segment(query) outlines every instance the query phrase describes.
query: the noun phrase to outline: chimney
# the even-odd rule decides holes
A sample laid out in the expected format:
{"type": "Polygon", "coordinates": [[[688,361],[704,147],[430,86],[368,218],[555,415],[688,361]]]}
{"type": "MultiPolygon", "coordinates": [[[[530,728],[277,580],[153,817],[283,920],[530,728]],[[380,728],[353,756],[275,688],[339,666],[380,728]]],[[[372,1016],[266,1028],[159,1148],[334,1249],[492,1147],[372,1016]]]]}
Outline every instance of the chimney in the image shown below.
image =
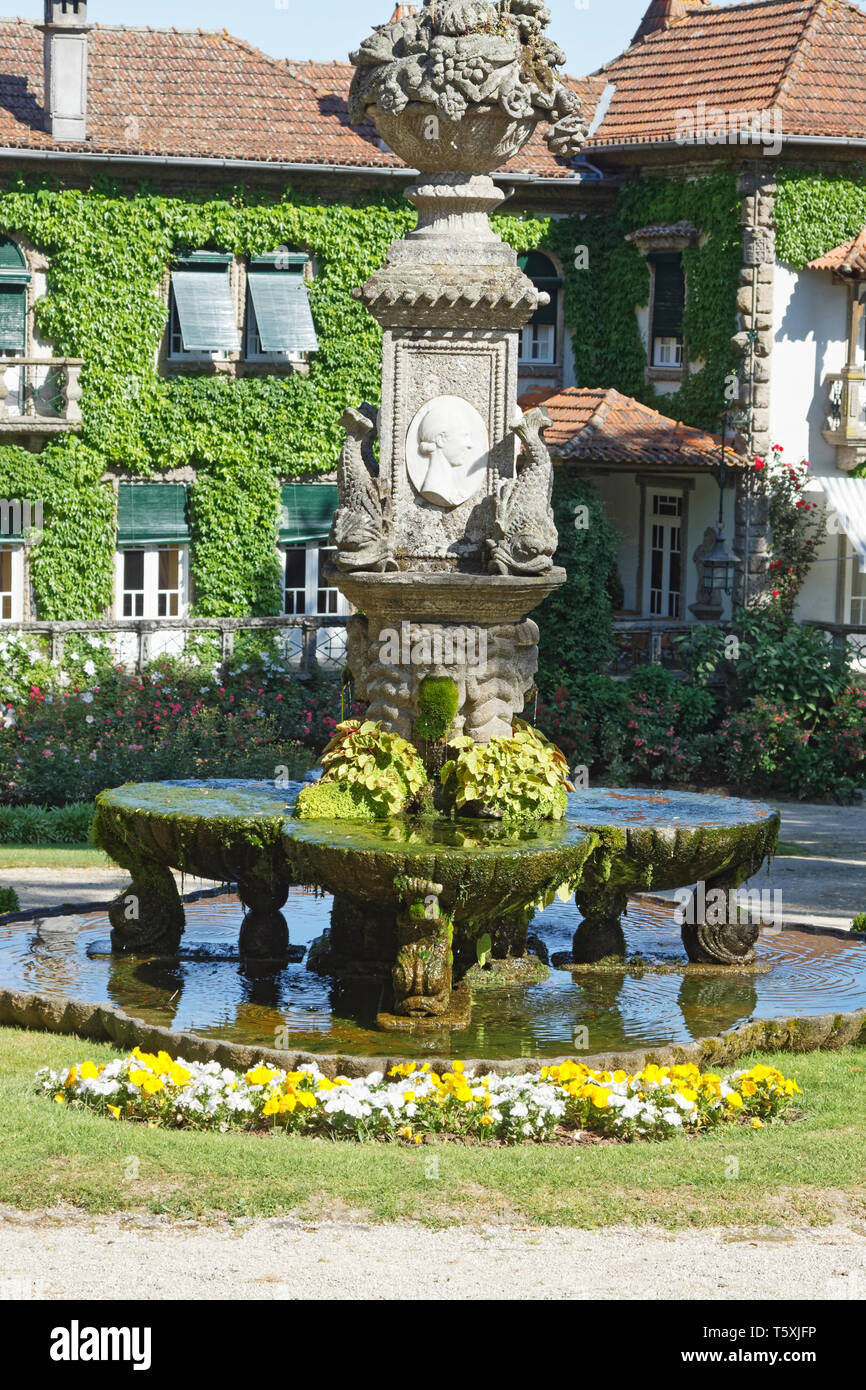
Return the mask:
{"type": "Polygon", "coordinates": [[[44,100],[46,128],[56,141],[79,142],[86,140],[88,33],[86,0],[45,0],[44,22],[40,27],[44,35],[45,96],[44,100]]]}
{"type": "Polygon", "coordinates": [[[657,31],[670,28],[688,16],[691,11],[710,4],[713,0],[651,0],[649,7],[632,41],[633,44],[657,31]]]}

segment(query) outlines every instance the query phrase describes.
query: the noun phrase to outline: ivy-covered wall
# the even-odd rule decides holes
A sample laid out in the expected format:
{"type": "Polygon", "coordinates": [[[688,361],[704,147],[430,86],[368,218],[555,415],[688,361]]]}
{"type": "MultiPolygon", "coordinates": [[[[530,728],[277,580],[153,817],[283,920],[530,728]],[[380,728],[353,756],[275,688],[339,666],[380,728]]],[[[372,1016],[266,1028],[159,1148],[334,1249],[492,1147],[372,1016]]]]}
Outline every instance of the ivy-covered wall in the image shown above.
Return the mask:
{"type": "Polygon", "coordinates": [[[844,172],[827,172],[803,169],[781,170],[778,179],[775,215],[777,231],[776,244],[777,255],[780,260],[798,269],[855,236],[866,224],[866,167],[860,166],[844,172]]]}
{"type": "Polygon", "coordinates": [[[626,235],[645,226],[690,221],[705,234],[706,242],[682,253],[687,287],[684,323],[685,350],[690,361],[704,363],[703,369],[688,376],[674,399],[677,418],[691,425],[717,430],[724,405],[724,377],[740,363],[730,341],[736,330],[738,274],[742,264],[742,233],[736,173],[725,168],[703,179],[649,177],[625,184],[612,210],[552,223],[548,243],[567,267],[574,267],[576,247],[586,247],[587,269],[569,271],[565,291],[565,322],[572,333],[577,379],[582,386],[613,387],[646,403],[666,402],[670,411],[672,398],[660,396],[645,376],[647,357],[634,310],[650,301],[650,271],[638,248],[625,241],[626,235]]]}
{"type": "Polygon", "coordinates": [[[346,207],[286,196],[281,201],[239,192],[216,200],[169,198],[143,189],[131,197],[108,186],[85,192],[21,183],[0,196],[0,230],[24,235],[49,258],[48,293],[36,306],[38,329],[57,354],[82,357],[82,433],[52,441],[39,456],[18,447],[0,447],[0,494],[44,500],[45,536],[33,553],[32,574],[40,617],[50,619],[99,617],[111,600],[114,535],[113,497],[102,479],[107,470],[123,469],[131,477],[153,477],[173,468],[193,466],[198,478],[191,491],[192,566],[198,612],[203,616],[279,612],[274,549],[280,478],[333,469],[341,442],[338,420],[347,402],[378,398],[380,329],[351,293],[383,260],[389,243],[403,235],[415,214],[398,196],[380,196],[346,207]],[[210,375],[162,376],[156,363],[167,314],[161,287],[167,268],[180,250],[214,248],[240,255],[260,255],[282,245],[303,248],[316,257],[318,273],[309,293],[321,343],[307,375],[234,378],[210,375]]]}
{"type": "MultiPolygon", "coordinates": [[[[279,612],[278,574],[274,550],[280,479],[332,470],[342,442],[339,419],[346,405],[379,398],[380,330],[351,292],[384,260],[388,246],[411,226],[415,214],[398,193],[359,195],[351,204],[327,203],[288,188],[280,197],[239,188],[222,196],[168,196],[144,187],[131,194],[106,182],[86,190],[57,187],[31,179],[12,183],[0,196],[0,232],[25,235],[48,259],[48,293],[36,306],[38,329],[58,354],[83,358],[82,433],[53,439],[38,456],[18,447],[0,446],[0,496],[42,498],[46,530],[30,564],[40,618],[98,618],[111,603],[115,516],[106,471],[147,479],[184,466],[196,469],[190,504],[191,558],[198,614],[205,616],[279,612]],[[170,262],[180,250],[213,248],[249,257],[283,245],[305,250],[315,258],[317,273],[309,292],[320,344],[308,374],[244,377],[160,374],[157,355],[167,316],[161,287],[170,262]]],[[[684,327],[688,357],[704,363],[675,396],[677,418],[709,429],[718,428],[726,375],[740,362],[731,346],[743,244],[736,173],[727,167],[704,179],[649,176],[626,184],[609,210],[559,219],[500,215],[493,224],[517,250],[546,249],[565,267],[565,322],[572,339],[578,384],[607,387],[671,408],[645,379],[646,353],[634,311],[650,297],[647,264],[625,234],[650,224],[690,220],[706,234],[705,244],[684,252],[688,296],[684,327]],[[575,265],[577,247],[588,250],[588,268],[575,265]]],[[[779,255],[799,265],[855,232],[866,220],[866,179],[780,174],[779,255]]]]}
{"type": "MultiPolygon", "coordinates": [[[[112,600],[115,509],[105,472],[121,470],[129,478],[149,478],[185,466],[197,470],[190,497],[191,563],[199,616],[279,613],[278,570],[274,549],[281,478],[332,470],[343,440],[338,421],[347,404],[379,400],[381,331],[352,293],[384,260],[388,246],[414,223],[415,213],[399,194],[374,193],[345,206],[287,192],[278,197],[238,189],[219,198],[167,197],[143,187],[132,195],[106,182],[85,191],[22,179],[0,195],[0,232],[25,235],[48,259],[48,293],[36,305],[37,326],[57,354],[83,358],[81,434],[52,440],[38,456],[21,447],[0,446],[0,496],[42,499],[46,530],[32,557],[31,570],[39,616],[47,620],[99,618],[112,600]],[[219,375],[161,375],[157,356],[167,317],[161,283],[178,251],[213,248],[242,256],[262,255],[282,245],[306,250],[318,267],[309,295],[320,342],[307,374],[236,378],[219,375]]],[[[548,221],[502,217],[497,227],[520,251],[540,244],[548,221]]]]}

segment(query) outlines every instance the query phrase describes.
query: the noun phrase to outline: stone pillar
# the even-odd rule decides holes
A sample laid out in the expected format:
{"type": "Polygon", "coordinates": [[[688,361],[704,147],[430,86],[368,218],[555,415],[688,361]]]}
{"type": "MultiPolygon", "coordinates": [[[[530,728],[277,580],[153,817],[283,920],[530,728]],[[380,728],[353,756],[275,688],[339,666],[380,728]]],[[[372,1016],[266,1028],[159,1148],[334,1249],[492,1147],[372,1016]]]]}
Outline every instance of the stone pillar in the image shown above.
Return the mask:
{"type": "MultiPolygon", "coordinates": [[[[740,432],[750,456],[767,454],[771,446],[770,427],[771,375],[773,346],[773,307],[775,252],[774,212],[776,183],[770,172],[762,168],[742,173],[738,189],[744,194],[742,207],[743,239],[743,263],[737,300],[740,328],[732,341],[742,354],[739,397],[735,403],[744,413],[740,432]]],[[[761,576],[766,572],[768,544],[768,504],[761,480],[752,472],[737,479],[735,506],[734,551],[743,558],[733,595],[735,607],[749,602],[761,587],[761,576]]]]}

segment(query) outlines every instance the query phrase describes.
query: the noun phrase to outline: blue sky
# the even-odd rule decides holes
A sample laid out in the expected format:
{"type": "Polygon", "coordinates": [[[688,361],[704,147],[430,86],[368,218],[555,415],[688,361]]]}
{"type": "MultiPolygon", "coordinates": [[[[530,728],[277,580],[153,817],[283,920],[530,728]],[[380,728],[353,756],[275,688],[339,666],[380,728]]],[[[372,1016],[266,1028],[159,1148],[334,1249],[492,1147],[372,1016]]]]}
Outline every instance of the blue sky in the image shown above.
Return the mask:
{"type": "MultiPolygon", "coordinates": [[[[141,14],[152,27],[226,29],[276,57],[325,59],[342,58],[377,24],[388,20],[393,10],[393,0],[246,0],[242,5],[228,0],[149,0],[142,6],[131,0],[90,0],[89,15],[93,22],[109,24],[135,23],[141,14]]],[[[568,53],[568,70],[575,75],[591,71],[621,52],[634,33],[650,0],[547,0],[553,15],[551,33],[568,53]]],[[[1,11],[40,21],[43,15],[43,0],[18,0],[17,9],[7,0],[1,11]]],[[[716,0],[719,5],[732,0],[716,0]]]]}

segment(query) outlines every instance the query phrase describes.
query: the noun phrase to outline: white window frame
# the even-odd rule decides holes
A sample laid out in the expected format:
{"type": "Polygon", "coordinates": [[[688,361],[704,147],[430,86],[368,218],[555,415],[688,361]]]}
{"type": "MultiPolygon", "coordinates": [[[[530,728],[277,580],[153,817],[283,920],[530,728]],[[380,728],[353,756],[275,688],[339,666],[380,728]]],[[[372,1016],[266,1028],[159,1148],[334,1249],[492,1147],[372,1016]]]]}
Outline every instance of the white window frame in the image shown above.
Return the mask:
{"type": "Polygon", "coordinates": [[[179,607],[178,618],[187,617],[189,608],[189,578],[188,545],[165,544],[156,546],[128,546],[116,552],[115,570],[116,618],[122,622],[132,622],[139,620],[170,621],[173,615],[159,615],[159,555],[165,551],[177,551],[179,555],[179,607]],[[144,555],[143,598],[143,610],[141,614],[124,615],[124,578],[125,556],[130,551],[142,551],[144,555]]]}
{"type": "Polygon", "coordinates": [[[519,342],[518,362],[520,366],[557,366],[557,324],[534,324],[530,323],[522,329],[519,342]],[[542,331],[550,336],[550,345],[544,349],[544,355],[534,355],[534,350],[539,347],[539,335],[542,331]]]}
{"type": "Polygon", "coordinates": [[[860,574],[859,560],[849,539],[845,536],[845,558],[844,562],[845,582],[845,623],[855,626],[866,625],[866,575],[860,574]],[[855,593],[855,589],[863,590],[860,594],[855,593]]]}
{"type": "Polygon", "coordinates": [[[684,565],[686,542],[685,529],[686,517],[685,494],[675,487],[670,489],[658,487],[646,490],[646,507],[645,616],[660,621],[678,622],[682,616],[684,565]],[[663,572],[661,589],[654,589],[652,571],[653,555],[657,548],[655,544],[655,530],[658,526],[663,534],[663,572]],[[679,507],[679,515],[656,514],[655,499],[669,501],[679,507]],[[671,561],[673,553],[678,553],[680,558],[680,585],[674,590],[671,585],[671,561]],[[675,530],[679,532],[679,551],[675,552],[672,544],[675,530]],[[655,611],[656,606],[665,611],[655,611]],[[657,601],[656,594],[662,596],[657,601]]]}
{"type": "Polygon", "coordinates": [[[11,556],[10,574],[11,590],[0,591],[0,626],[6,623],[21,623],[24,619],[24,551],[22,546],[0,546],[0,551],[11,556]],[[3,616],[8,608],[9,616],[3,616]]]}
{"type": "Polygon", "coordinates": [[[656,337],[653,343],[652,366],[667,369],[680,369],[683,365],[683,343],[675,337],[656,337]],[[663,360],[666,354],[672,360],[663,360]]]}
{"type": "Polygon", "coordinates": [[[344,595],[332,585],[325,585],[320,580],[321,556],[333,553],[331,547],[319,540],[296,544],[281,544],[279,548],[281,564],[283,603],[282,607],[285,615],[286,569],[286,555],[288,550],[304,549],[306,553],[304,590],[305,596],[304,612],[294,616],[303,617],[333,617],[337,619],[348,617],[352,610],[344,595]],[[336,594],[335,607],[326,612],[319,611],[319,591],[326,588],[331,593],[336,594]]]}

